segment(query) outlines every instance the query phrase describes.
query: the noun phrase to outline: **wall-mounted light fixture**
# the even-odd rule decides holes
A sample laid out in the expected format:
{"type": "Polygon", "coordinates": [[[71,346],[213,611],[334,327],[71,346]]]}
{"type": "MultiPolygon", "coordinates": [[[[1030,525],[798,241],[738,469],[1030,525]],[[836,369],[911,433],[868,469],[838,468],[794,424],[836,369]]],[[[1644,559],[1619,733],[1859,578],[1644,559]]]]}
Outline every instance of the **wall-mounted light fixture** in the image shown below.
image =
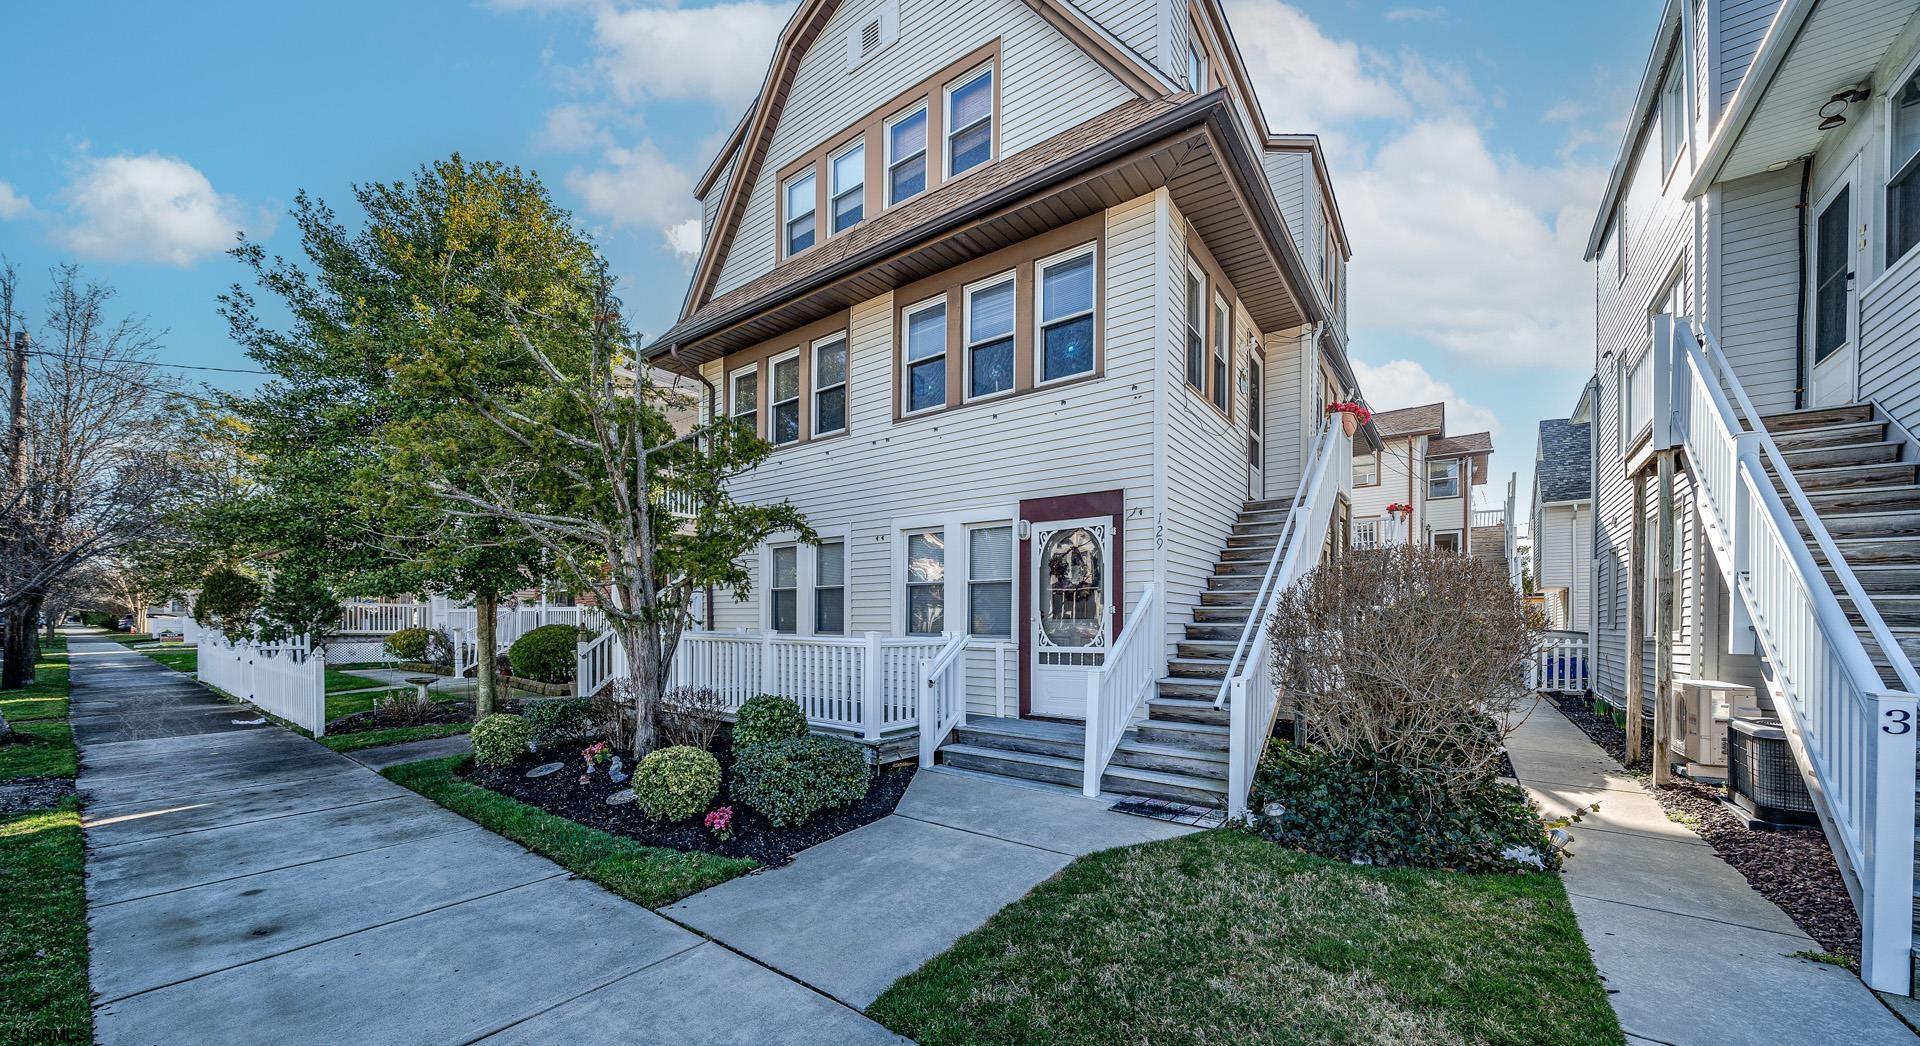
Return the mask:
{"type": "Polygon", "coordinates": [[[1865,101],[1871,94],[1865,87],[1852,86],[1835,93],[1819,110],[1819,114],[1822,118],[1818,126],[1818,130],[1825,131],[1835,129],[1847,123],[1845,113],[1851,104],[1865,101]]]}

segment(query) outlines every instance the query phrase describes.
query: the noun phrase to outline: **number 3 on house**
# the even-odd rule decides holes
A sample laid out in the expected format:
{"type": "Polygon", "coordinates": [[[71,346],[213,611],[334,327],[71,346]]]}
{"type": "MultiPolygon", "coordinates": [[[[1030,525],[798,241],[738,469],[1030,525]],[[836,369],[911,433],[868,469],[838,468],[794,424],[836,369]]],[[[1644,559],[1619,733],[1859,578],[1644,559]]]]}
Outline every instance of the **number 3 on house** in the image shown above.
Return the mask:
{"type": "Polygon", "coordinates": [[[1882,730],[1887,733],[1894,735],[1900,735],[1908,733],[1912,730],[1912,712],[1907,709],[1887,709],[1885,715],[1891,721],[1883,725],[1882,730]]]}

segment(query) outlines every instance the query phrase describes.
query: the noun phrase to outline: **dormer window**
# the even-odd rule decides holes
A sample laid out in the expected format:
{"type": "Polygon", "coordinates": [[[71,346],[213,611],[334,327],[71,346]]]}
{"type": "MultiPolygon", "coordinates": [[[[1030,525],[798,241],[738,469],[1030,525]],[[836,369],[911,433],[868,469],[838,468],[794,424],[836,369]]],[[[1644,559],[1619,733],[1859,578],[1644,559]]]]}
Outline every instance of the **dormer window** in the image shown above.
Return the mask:
{"type": "Polygon", "coordinates": [[[989,65],[949,87],[946,93],[946,136],[947,176],[954,176],[990,161],[994,153],[993,130],[993,67],[989,65]]]}
{"type": "Polygon", "coordinates": [[[926,189],[927,163],[927,106],[923,103],[889,122],[886,129],[887,189],[887,204],[891,206],[917,195],[926,189]]]}
{"type": "Polygon", "coordinates": [[[865,143],[862,139],[834,157],[831,163],[831,232],[838,233],[850,228],[862,221],[864,216],[865,143]]]}
{"type": "Polygon", "coordinates": [[[784,231],[786,254],[791,257],[813,246],[816,238],[816,180],[814,170],[809,170],[789,180],[785,187],[785,212],[784,231]]]}

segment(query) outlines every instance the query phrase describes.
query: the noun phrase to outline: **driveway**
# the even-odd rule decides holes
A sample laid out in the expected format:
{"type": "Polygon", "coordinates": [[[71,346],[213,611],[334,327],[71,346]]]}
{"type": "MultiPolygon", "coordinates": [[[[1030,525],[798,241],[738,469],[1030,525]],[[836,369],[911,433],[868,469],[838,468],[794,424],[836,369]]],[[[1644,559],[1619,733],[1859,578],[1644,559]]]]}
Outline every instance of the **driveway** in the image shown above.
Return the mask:
{"type": "Polygon", "coordinates": [[[272,726],[243,725],[254,714],[219,700],[189,679],[111,641],[73,639],[73,721],[82,752],[92,980],[101,1043],[425,1043],[595,1041],[830,1043],[900,1041],[855,1011],[569,873],[304,738],[272,726]]]}

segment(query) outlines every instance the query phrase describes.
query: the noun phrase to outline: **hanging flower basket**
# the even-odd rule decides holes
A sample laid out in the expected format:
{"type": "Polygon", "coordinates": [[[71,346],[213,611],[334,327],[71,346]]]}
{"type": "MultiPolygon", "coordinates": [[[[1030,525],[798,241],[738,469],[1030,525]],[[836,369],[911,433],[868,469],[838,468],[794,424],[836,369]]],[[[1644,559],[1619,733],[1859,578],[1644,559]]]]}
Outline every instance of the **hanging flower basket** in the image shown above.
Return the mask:
{"type": "Polygon", "coordinates": [[[1409,504],[1395,502],[1387,505],[1385,511],[1392,515],[1410,515],[1412,508],[1409,504]]]}
{"type": "Polygon", "coordinates": [[[1355,434],[1358,426],[1371,420],[1371,411],[1359,402],[1343,401],[1328,405],[1325,411],[1329,414],[1339,414],[1344,433],[1350,438],[1355,434]]]}

